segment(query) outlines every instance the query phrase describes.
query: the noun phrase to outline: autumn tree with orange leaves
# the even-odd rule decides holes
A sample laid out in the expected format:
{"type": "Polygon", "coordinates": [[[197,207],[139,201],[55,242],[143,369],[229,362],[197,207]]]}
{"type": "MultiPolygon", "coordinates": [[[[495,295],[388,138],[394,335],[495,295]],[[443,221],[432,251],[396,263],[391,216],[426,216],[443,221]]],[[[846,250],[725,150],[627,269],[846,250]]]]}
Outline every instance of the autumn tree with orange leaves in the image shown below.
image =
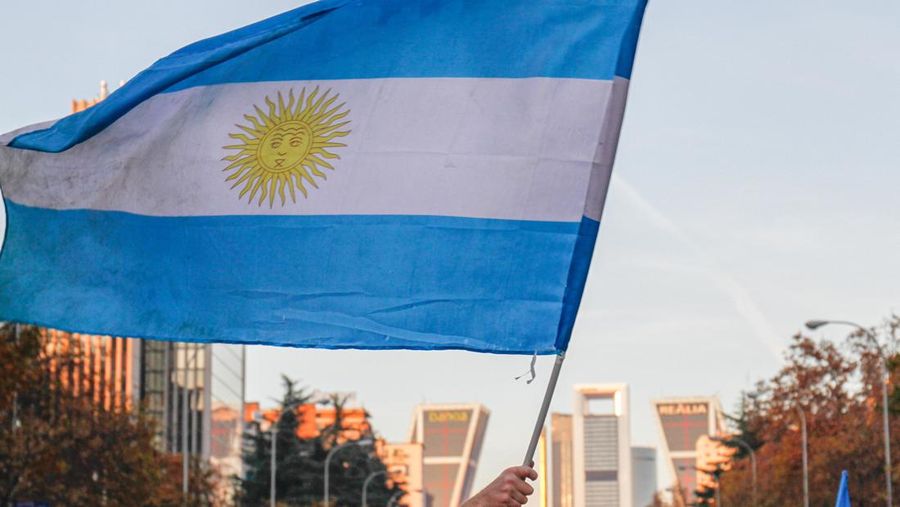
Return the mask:
{"type": "MultiPolygon", "coordinates": [[[[884,506],[885,496],[883,437],[881,414],[882,384],[880,352],[862,332],[856,332],[837,343],[797,334],[785,355],[785,364],[778,373],[745,394],[733,422],[738,436],[755,449],[758,466],[758,507],[778,507],[802,504],[802,454],[799,410],[807,420],[810,506],[833,505],[842,469],[849,472],[849,485],[855,507],[884,506]]],[[[721,475],[722,504],[732,506],[752,506],[751,470],[747,452],[739,448],[733,468],[721,475]]],[[[900,394],[893,386],[900,364],[895,352],[888,359],[891,378],[889,400],[891,419],[892,449],[900,453],[900,394]]],[[[882,325],[872,329],[885,350],[894,350],[900,338],[900,318],[893,316],[882,325]]],[[[898,460],[894,459],[891,464],[894,471],[893,484],[896,492],[898,460]]]]}

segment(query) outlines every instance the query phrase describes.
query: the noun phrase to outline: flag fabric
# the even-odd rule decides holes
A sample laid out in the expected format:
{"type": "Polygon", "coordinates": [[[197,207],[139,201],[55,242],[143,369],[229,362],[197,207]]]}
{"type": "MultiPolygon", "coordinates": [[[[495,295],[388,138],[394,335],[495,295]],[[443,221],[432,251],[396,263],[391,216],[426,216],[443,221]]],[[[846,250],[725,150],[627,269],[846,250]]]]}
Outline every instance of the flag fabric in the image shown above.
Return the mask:
{"type": "Polygon", "coordinates": [[[851,503],[850,499],[848,483],[848,472],[846,471],[842,471],[839,489],[836,501],[835,507],[851,507],[851,503]]]}
{"type": "Polygon", "coordinates": [[[236,342],[323,348],[403,349],[461,349],[496,353],[547,354],[567,349],[596,239],[618,138],[645,0],[324,0],[188,46],[155,63],[97,105],[52,123],[29,127],[0,137],[0,181],[8,222],[0,263],[0,319],[44,325],[71,331],[172,340],[236,342]]]}

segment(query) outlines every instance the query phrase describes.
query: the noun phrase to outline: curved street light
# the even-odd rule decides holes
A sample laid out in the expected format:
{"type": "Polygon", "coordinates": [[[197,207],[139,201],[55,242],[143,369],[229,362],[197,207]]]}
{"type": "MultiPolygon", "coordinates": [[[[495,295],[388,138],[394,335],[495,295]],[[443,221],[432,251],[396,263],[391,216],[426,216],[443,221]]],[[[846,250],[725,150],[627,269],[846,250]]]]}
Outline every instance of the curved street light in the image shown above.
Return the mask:
{"type": "Polygon", "coordinates": [[[886,503],[888,507],[893,506],[892,497],[892,476],[891,465],[890,428],[888,406],[888,393],[890,378],[888,364],[888,358],[885,353],[874,334],[868,329],[856,323],[850,321],[834,320],[811,320],[805,323],[806,327],[810,330],[815,330],[826,325],[835,324],[850,326],[855,328],[860,331],[873,343],[877,350],[881,359],[883,388],[882,389],[882,405],[883,435],[885,462],[884,467],[886,487],[886,503]]]}
{"type": "Polygon", "coordinates": [[[368,475],[364,481],[362,488],[362,507],[368,507],[367,500],[367,489],[370,483],[374,478],[382,475],[386,475],[386,470],[374,472],[368,475]]]}
{"type": "Polygon", "coordinates": [[[389,500],[386,507],[393,507],[401,496],[405,493],[403,490],[399,490],[392,495],[389,500]]]}
{"type": "Polygon", "coordinates": [[[370,438],[361,439],[353,441],[349,441],[331,448],[326,456],[324,467],[324,499],[325,507],[329,507],[330,495],[329,487],[330,471],[330,464],[331,460],[336,453],[343,449],[353,445],[358,445],[363,447],[371,445],[374,441],[370,438]]]}

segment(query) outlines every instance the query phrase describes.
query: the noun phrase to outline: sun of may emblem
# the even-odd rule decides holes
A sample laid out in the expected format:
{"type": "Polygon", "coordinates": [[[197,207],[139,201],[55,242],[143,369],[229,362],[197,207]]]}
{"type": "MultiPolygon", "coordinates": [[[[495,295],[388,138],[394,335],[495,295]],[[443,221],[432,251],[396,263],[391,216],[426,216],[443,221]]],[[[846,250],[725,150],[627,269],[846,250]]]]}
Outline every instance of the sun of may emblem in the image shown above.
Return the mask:
{"type": "Polygon", "coordinates": [[[223,147],[237,152],[222,158],[230,163],[223,171],[232,173],[225,180],[233,182],[231,189],[241,186],[239,197],[261,206],[267,199],[270,209],[277,200],[284,206],[288,197],[296,204],[296,188],[305,198],[309,195],[306,185],[319,188],[315,178],[328,179],[322,168],[335,170],[327,160],[340,159],[339,155],[329,150],[347,146],[334,140],[348,135],[349,112],[344,103],[335,104],[340,96],[328,90],[321,94],[317,86],[309,95],[304,87],[296,98],[292,88],[287,95],[287,104],[281,92],[277,93],[277,104],[266,95],[267,113],[254,104],[256,115],[248,114],[243,116],[251,125],[235,125],[245,133],[230,133],[229,137],[241,142],[223,147]]]}

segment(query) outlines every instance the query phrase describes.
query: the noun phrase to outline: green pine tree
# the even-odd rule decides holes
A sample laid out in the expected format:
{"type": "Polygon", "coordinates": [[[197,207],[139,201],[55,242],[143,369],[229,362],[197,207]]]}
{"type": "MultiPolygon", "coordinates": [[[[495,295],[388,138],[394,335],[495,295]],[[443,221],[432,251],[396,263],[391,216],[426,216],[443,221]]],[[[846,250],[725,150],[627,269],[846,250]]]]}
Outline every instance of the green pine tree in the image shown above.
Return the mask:
{"type": "MultiPolygon", "coordinates": [[[[324,465],[328,452],[338,443],[343,427],[343,410],[346,398],[333,395],[329,402],[334,406],[336,413],[335,421],[316,438],[304,439],[297,436],[298,419],[295,410],[284,410],[312,401],[308,390],[298,387],[296,382],[284,376],[284,393],[280,405],[282,416],[278,422],[276,460],[276,494],[278,504],[286,506],[306,506],[321,505],[324,498],[324,465]]],[[[361,505],[362,486],[366,478],[373,472],[386,472],[385,466],[374,454],[372,446],[351,445],[343,448],[334,455],[330,464],[331,505],[354,507],[361,505]]],[[[255,424],[246,435],[244,452],[245,478],[240,481],[242,504],[248,506],[268,506],[270,491],[271,433],[259,431],[259,425],[255,424]]],[[[379,476],[370,482],[368,489],[368,506],[384,506],[398,489],[396,485],[390,489],[385,486],[385,480],[379,476]]]]}

